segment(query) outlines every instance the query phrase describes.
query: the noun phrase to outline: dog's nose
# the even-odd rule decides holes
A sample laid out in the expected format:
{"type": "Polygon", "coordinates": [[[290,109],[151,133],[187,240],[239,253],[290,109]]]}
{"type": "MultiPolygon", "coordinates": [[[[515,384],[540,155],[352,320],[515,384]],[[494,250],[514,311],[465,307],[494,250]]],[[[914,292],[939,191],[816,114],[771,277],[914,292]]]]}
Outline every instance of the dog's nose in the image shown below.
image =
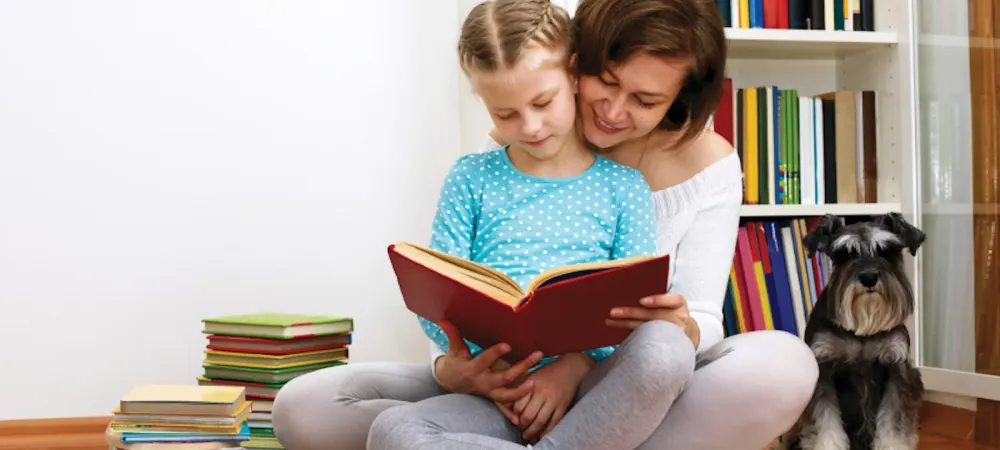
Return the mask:
{"type": "Polygon", "coordinates": [[[858,278],[860,282],[864,287],[868,288],[872,288],[877,284],[878,280],[878,271],[864,271],[859,274],[858,278]]]}

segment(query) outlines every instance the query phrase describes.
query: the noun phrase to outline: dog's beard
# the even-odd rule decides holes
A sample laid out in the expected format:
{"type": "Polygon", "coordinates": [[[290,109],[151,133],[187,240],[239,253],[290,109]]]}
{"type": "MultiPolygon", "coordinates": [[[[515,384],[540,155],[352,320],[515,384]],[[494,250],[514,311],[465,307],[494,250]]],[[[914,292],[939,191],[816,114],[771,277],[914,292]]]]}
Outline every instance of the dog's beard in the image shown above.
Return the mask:
{"type": "Polygon", "coordinates": [[[850,283],[843,291],[837,321],[840,326],[860,336],[869,336],[880,332],[889,330],[902,323],[908,314],[905,299],[906,294],[902,286],[890,279],[878,283],[872,291],[856,282],[850,283]]]}

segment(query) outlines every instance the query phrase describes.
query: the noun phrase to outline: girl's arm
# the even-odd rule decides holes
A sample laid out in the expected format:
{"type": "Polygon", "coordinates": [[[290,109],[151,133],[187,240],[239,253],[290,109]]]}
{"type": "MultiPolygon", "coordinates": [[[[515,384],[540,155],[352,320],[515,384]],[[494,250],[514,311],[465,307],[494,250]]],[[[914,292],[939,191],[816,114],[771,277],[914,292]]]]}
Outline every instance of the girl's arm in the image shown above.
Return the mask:
{"type": "MultiPolygon", "coordinates": [[[[470,259],[474,233],[479,207],[479,185],[472,180],[479,180],[479,176],[474,177],[470,176],[479,170],[482,159],[479,154],[461,156],[453,165],[449,171],[440,190],[436,213],[432,223],[432,234],[429,247],[436,250],[466,259],[470,259]]],[[[448,349],[448,337],[438,325],[422,317],[418,317],[422,329],[441,353],[432,353],[432,363],[448,349]]],[[[473,357],[483,348],[465,340],[473,357]]]]}

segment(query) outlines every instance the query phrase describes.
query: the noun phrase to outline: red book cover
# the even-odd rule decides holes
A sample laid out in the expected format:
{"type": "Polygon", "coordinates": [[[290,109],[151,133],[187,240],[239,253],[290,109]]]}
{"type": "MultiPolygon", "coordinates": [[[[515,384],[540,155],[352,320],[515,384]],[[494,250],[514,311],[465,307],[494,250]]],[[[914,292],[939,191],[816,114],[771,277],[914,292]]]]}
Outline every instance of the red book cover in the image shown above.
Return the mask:
{"type": "Polygon", "coordinates": [[[668,277],[669,255],[639,260],[615,267],[581,266],[581,270],[557,276],[518,296],[512,293],[505,297],[485,282],[477,281],[485,278],[498,279],[487,267],[462,260],[457,261],[476,273],[468,275],[455,267],[456,258],[445,255],[453,264],[441,263],[431,251],[407,244],[405,246],[389,245],[388,253],[404,302],[409,310],[430,321],[437,322],[446,319],[456,326],[463,337],[485,348],[505,341],[512,349],[503,359],[515,364],[537,349],[546,357],[620,344],[632,330],[606,326],[605,320],[610,318],[610,309],[621,306],[638,306],[641,298],[666,292],[668,277]]]}
{"type": "Polygon", "coordinates": [[[787,0],[763,0],[764,28],[771,29],[776,29],[780,28],[780,20],[779,16],[780,12],[780,8],[779,3],[787,3],[787,0]]]}
{"type": "Polygon", "coordinates": [[[777,28],[782,29],[790,29],[789,8],[789,0],[781,0],[777,2],[778,10],[778,24],[777,28]]]}
{"type": "Polygon", "coordinates": [[[214,350],[242,353],[252,353],[274,355],[284,355],[339,348],[344,347],[351,344],[352,333],[343,333],[334,335],[310,336],[305,336],[288,339],[276,339],[219,335],[209,335],[207,348],[214,350]]]}
{"type": "Polygon", "coordinates": [[[734,93],[732,87],[732,78],[726,78],[723,80],[722,95],[715,113],[713,117],[713,127],[715,132],[728,141],[731,145],[735,145],[734,110],[734,93]]]}

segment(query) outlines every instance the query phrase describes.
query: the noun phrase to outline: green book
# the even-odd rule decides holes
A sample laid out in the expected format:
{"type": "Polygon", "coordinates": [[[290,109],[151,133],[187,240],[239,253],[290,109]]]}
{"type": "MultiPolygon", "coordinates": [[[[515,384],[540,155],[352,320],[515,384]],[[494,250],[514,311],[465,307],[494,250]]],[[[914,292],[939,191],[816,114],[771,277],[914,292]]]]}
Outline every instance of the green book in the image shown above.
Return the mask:
{"type": "Polygon", "coordinates": [[[252,313],[203,319],[204,326],[203,333],[208,334],[273,339],[291,339],[315,336],[340,334],[353,332],[353,319],[348,317],[311,315],[283,313],[252,313]]]}
{"type": "Polygon", "coordinates": [[[261,369],[209,364],[202,364],[204,371],[204,377],[209,379],[230,380],[249,382],[269,385],[282,384],[295,378],[317,370],[347,364],[343,360],[305,366],[280,369],[261,369]]]}

